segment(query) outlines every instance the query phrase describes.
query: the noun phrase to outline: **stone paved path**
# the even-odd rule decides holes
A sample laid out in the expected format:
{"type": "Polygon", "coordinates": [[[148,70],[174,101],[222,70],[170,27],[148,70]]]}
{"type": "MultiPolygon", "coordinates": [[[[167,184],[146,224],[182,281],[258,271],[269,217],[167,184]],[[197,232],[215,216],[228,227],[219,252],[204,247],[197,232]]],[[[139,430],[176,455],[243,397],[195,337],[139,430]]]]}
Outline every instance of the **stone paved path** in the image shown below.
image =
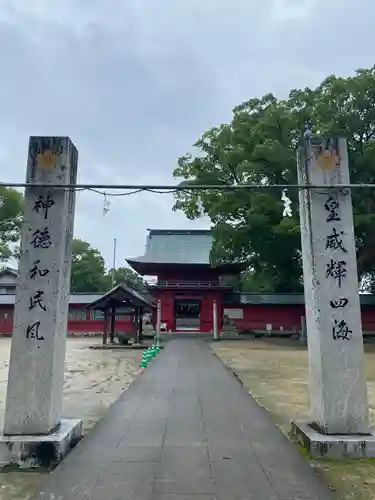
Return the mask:
{"type": "Polygon", "coordinates": [[[207,343],[194,339],[177,339],[169,342],[164,350],[111,408],[106,416],[51,475],[42,491],[33,499],[56,500],[89,499],[94,500],[326,500],[333,498],[328,489],[294,447],[270,421],[266,412],[258,406],[224,365],[210,350],[207,343]]]}

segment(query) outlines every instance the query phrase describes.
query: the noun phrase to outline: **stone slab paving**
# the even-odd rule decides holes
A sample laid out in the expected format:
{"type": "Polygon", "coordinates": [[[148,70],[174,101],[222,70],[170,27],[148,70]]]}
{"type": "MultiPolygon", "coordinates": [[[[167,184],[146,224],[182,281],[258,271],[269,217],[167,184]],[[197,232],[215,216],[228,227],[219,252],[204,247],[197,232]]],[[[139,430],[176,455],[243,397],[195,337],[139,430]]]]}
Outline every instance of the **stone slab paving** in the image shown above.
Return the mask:
{"type": "Polygon", "coordinates": [[[296,449],[271,422],[266,411],[259,407],[231,373],[209,348],[208,343],[195,339],[178,339],[168,342],[166,348],[110,409],[106,417],[100,421],[87,438],[83,439],[62,464],[53,471],[41,492],[34,496],[34,500],[71,500],[76,499],[109,500],[325,500],[333,498],[331,493],[296,449]]]}

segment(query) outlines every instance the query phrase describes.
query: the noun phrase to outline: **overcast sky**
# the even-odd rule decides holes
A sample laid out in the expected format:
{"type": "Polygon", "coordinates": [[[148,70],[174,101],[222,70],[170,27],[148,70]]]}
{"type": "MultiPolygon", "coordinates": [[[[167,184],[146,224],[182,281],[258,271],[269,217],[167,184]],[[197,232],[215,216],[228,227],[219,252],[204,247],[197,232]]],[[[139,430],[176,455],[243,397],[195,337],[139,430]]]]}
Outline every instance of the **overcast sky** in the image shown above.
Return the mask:
{"type": "MultiPolygon", "coordinates": [[[[97,183],[173,183],[172,172],[179,155],[184,154],[207,128],[230,120],[232,107],[247,99],[270,91],[283,98],[291,88],[317,85],[327,74],[351,75],[356,68],[373,66],[375,59],[375,0],[147,0],[0,0],[0,180],[24,182],[28,140],[29,135],[69,135],[79,149],[79,181],[97,183]]],[[[207,221],[191,222],[171,210],[173,201],[170,196],[147,194],[111,199],[110,211],[103,217],[103,197],[86,192],[78,196],[74,234],[99,248],[110,266],[112,258],[113,237],[118,241],[117,265],[121,265],[126,257],[143,254],[147,228],[184,228],[207,227],[207,221]]]]}

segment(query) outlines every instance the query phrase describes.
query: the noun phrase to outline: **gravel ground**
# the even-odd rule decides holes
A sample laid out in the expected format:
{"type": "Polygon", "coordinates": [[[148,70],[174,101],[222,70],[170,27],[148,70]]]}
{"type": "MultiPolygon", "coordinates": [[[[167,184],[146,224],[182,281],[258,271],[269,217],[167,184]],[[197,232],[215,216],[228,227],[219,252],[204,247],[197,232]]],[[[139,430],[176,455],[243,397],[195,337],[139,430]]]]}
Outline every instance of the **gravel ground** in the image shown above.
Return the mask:
{"type": "MultiPolygon", "coordinates": [[[[91,427],[100,419],[109,407],[131,383],[140,372],[139,361],[142,351],[136,350],[90,350],[88,346],[102,342],[100,338],[76,338],[67,340],[66,366],[63,399],[63,416],[83,419],[84,432],[88,432],[91,427]]],[[[45,474],[36,471],[31,472],[13,471],[0,474],[0,500],[27,500],[44,480],[45,474]]],[[[5,403],[11,339],[0,339],[0,415],[3,415],[5,403]]]]}
{"type": "MultiPolygon", "coordinates": [[[[308,367],[307,350],[299,345],[294,341],[273,338],[261,340],[227,341],[213,344],[212,347],[227,366],[232,369],[258,403],[268,410],[274,421],[287,436],[290,430],[290,420],[308,419],[309,415],[308,367]]],[[[326,481],[337,494],[338,500],[375,500],[375,460],[371,459],[340,462],[319,459],[311,461],[311,465],[324,474],[326,481]]],[[[375,425],[375,345],[367,344],[365,348],[365,363],[371,420],[375,425]]]]}

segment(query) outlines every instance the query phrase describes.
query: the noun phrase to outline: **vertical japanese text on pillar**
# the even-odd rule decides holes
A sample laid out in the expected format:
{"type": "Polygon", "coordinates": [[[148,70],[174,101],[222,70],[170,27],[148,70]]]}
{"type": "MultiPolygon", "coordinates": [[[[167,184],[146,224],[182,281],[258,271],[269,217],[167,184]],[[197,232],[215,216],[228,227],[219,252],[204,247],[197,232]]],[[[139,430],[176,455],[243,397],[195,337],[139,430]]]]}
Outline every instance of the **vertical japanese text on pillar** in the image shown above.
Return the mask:
{"type": "MultiPolygon", "coordinates": [[[[334,280],[338,291],[338,296],[331,299],[330,304],[333,311],[346,308],[349,302],[348,298],[339,293],[347,276],[347,263],[344,255],[348,253],[344,240],[345,235],[343,230],[333,223],[341,223],[340,210],[340,204],[338,198],[330,196],[325,203],[324,206],[326,213],[326,224],[330,227],[330,231],[326,237],[325,248],[337,254],[337,258],[330,256],[329,260],[326,264],[326,278],[334,280]]],[[[345,319],[338,319],[333,316],[332,333],[333,340],[350,340],[352,333],[348,323],[345,319]]]]}

